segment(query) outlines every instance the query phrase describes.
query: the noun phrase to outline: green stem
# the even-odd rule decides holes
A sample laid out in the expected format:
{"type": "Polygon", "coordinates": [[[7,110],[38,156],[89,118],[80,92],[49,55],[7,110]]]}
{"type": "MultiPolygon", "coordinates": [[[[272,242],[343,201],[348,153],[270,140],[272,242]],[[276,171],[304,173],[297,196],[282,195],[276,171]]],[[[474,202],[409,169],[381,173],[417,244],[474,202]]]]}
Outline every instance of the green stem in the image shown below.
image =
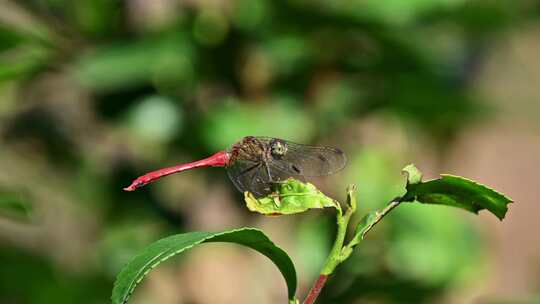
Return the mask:
{"type": "Polygon", "coordinates": [[[343,246],[345,239],[349,222],[352,215],[356,210],[356,201],[355,194],[356,188],[352,185],[347,188],[347,208],[345,213],[343,216],[342,210],[339,204],[338,204],[336,217],[337,227],[336,239],[335,240],[333,246],[327,259],[320,273],[321,275],[325,275],[327,276],[331,274],[339,264],[343,261],[342,256],[342,252],[343,246]]]}
{"type": "Polygon", "coordinates": [[[310,290],[303,303],[304,304],[313,304],[316,300],[325,284],[329,276],[341,262],[341,252],[345,239],[348,223],[352,214],[352,208],[349,207],[344,216],[339,202],[336,206],[337,235],[331,250],[317,280],[310,290]]]}
{"type": "Polygon", "coordinates": [[[361,239],[364,239],[366,234],[378,223],[391,211],[395,208],[401,203],[400,198],[396,198],[389,203],[388,204],[382,211],[377,213],[377,216],[376,220],[363,230],[361,234],[361,239]]]}
{"type": "Polygon", "coordinates": [[[319,279],[315,283],[303,303],[308,304],[314,303],[325,284],[330,274],[332,274],[336,267],[350,256],[355,246],[359,244],[366,234],[390,212],[401,203],[401,198],[399,197],[391,201],[382,211],[374,212],[370,220],[368,225],[361,230],[356,232],[352,240],[345,246],[344,245],[347,229],[351,216],[356,210],[357,201],[356,203],[355,192],[356,190],[354,186],[350,186],[347,191],[347,209],[344,215],[339,203],[336,204],[337,235],[329,255],[320,273],[319,279]]]}
{"type": "Polygon", "coordinates": [[[399,197],[391,201],[382,211],[378,211],[375,213],[375,217],[372,222],[361,231],[357,232],[351,241],[343,248],[342,253],[342,260],[347,259],[350,255],[355,247],[363,240],[368,232],[378,223],[391,211],[398,206],[401,202],[399,197]]]}
{"type": "Polygon", "coordinates": [[[340,255],[344,243],[347,227],[348,220],[351,216],[347,217],[347,212],[345,216],[342,216],[340,208],[337,214],[337,234],[333,246],[325,263],[320,273],[322,275],[327,275],[331,274],[340,262],[341,262],[340,255]]]}

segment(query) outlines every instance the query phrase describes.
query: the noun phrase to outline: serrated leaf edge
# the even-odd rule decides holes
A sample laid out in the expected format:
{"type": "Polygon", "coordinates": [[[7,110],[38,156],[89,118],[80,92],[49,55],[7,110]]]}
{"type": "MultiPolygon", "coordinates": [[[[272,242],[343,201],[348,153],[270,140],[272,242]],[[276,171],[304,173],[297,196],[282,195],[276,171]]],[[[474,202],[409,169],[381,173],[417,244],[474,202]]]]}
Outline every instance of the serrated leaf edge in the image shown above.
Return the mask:
{"type": "Polygon", "coordinates": [[[504,194],[486,185],[470,179],[461,176],[450,174],[440,174],[441,177],[451,177],[460,179],[465,180],[483,188],[487,190],[489,190],[499,195],[508,201],[508,203],[506,204],[514,203],[514,201],[504,194]]]}
{"type": "MultiPolygon", "coordinates": [[[[152,270],[163,262],[174,256],[194,247],[208,240],[216,237],[241,231],[253,231],[258,232],[269,242],[273,244],[278,248],[280,248],[273,243],[261,230],[254,228],[238,228],[240,229],[235,229],[218,233],[214,233],[208,232],[209,235],[191,245],[175,251],[165,256],[160,259],[155,263],[149,266],[147,266],[156,260],[163,255],[159,255],[157,256],[142,267],[140,271],[145,271],[141,274],[139,271],[136,276],[137,278],[140,274],[142,276],[130,284],[126,293],[121,301],[122,304],[126,304],[130,298],[136,288],[148,274],[152,270]],[[146,269],[146,267],[150,267],[146,269]]],[[[136,255],[125,265],[128,265],[140,256],[136,255]]],[[[113,288],[114,291],[118,285],[118,281],[115,281],[113,288]]],[[[123,270],[118,274],[117,278],[122,274],[124,270],[123,270]]],[[[162,240],[176,235],[172,235],[161,239],[162,240]]],[[[156,243],[160,241],[158,240],[148,246],[156,243]]],[[[187,235],[194,232],[188,232],[187,235]]],[[[168,251],[164,251],[163,254],[164,254],[168,251]]]]}

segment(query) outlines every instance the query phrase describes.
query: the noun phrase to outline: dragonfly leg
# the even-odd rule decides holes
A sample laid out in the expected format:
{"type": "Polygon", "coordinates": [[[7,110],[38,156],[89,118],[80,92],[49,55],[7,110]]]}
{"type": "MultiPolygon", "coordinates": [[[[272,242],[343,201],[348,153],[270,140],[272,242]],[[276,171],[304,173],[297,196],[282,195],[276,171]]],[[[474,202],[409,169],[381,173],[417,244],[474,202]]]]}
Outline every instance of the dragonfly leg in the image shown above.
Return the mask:
{"type": "Polygon", "coordinates": [[[268,181],[271,182],[273,181],[271,173],[270,174],[270,169],[267,162],[263,163],[265,164],[266,171],[268,176],[268,181]]]}
{"type": "MultiPolygon", "coordinates": [[[[261,166],[261,163],[255,163],[255,164],[243,170],[236,176],[234,178],[238,184],[243,185],[243,183],[241,179],[244,175],[253,170],[257,170],[257,168],[261,166]]],[[[252,183],[253,178],[252,178],[247,186],[248,187],[250,187],[252,183]]],[[[247,190],[249,189],[245,189],[243,190],[247,190]]]]}

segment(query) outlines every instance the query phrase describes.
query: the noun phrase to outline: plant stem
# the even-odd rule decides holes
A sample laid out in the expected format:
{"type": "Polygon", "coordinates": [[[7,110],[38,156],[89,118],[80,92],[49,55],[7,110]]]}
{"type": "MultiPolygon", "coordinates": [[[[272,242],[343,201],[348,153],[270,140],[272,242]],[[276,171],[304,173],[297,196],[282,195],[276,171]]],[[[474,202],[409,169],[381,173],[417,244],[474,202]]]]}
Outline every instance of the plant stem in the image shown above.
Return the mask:
{"type": "Polygon", "coordinates": [[[337,234],[333,246],[327,259],[320,273],[318,280],[314,284],[311,289],[304,301],[303,304],[313,304],[317,298],[321,290],[324,286],[326,282],[328,277],[341,262],[341,252],[344,243],[347,227],[350,217],[352,213],[350,208],[346,211],[345,215],[342,215],[342,211],[340,206],[338,204],[336,217],[337,223],[337,234]]]}
{"type": "Polygon", "coordinates": [[[352,215],[356,210],[356,202],[355,193],[356,189],[355,186],[350,186],[347,190],[347,208],[344,215],[339,202],[336,206],[337,213],[336,216],[337,228],[336,237],[333,246],[316,282],[315,282],[303,303],[306,304],[310,304],[314,303],[325,284],[328,277],[343,260],[343,256],[342,252],[347,230],[348,224],[352,215]]]}
{"type": "Polygon", "coordinates": [[[391,201],[382,211],[378,211],[375,213],[375,217],[371,223],[361,231],[357,233],[349,243],[343,248],[341,257],[342,261],[347,259],[350,255],[355,247],[363,240],[368,232],[378,223],[391,211],[398,206],[401,202],[399,197],[391,201]]]}
{"type": "Polygon", "coordinates": [[[345,239],[349,222],[352,215],[356,210],[357,202],[356,203],[355,193],[356,189],[355,186],[350,186],[347,190],[347,207],[344,216],[342,212],[341,207],[337,208],[336,220],[337,224],[337,233],[335,241],[331,251],[320,274],[329,276],[339,264],[343,261],[343,257],[342,252],[345,239]]]}
{"type": "Polygon", "coordinates": [[[337,265],[340,263],[340,255],[345,239],[347,229],[347,225],[350,217],[349,211],[343,216],[340,209],[336,217],[337,217],[337,227],[336,238],[334,242],[333,246],[327,259],[321,271],[320,275],[328,275],[332,273],[337,265]]]}
{"type": "Polygon", "coordinates": [[[371,223],[360,232],[358,232],[346,246],[343,246],[345,239],[348,224],[352,215],[356,210],[356,200],[354,196],[355,188],[349,188],[348,193],[347,209],[344,216],[339,203],[336,208],[337,212],[337,235],[330,253],[320,273],[319,277],[310,290],[303,303],[304,304],[313,304],[316,300],[325,284],[330,274],[332,274],[336,267],[350,256],[355,246],[358,245],[368,232],[378,223],[391,211],[398,206],[401,202],[399,197],[393,200],[381,211],[375,213],[375,217],[371,223]]]}
{"type": "Polygon", "coordinates": [[[377,213],[377,217],[374,222],[369,225],[369,226],[365,228],[361,235],[361,238],[364,239],[366,234],[378,223],[391,211],[398,206],[401,202],[399,199],[394,199],[380,212],[377,213]]]}
{"type": "Polygon", "coordinates": [[[303,304],[311,304],[315,303],[315,301],[320,293],[326,282],[328,277],[327,275],[321,274],[311,289],[308,295],[304,301],[303,304]]]}

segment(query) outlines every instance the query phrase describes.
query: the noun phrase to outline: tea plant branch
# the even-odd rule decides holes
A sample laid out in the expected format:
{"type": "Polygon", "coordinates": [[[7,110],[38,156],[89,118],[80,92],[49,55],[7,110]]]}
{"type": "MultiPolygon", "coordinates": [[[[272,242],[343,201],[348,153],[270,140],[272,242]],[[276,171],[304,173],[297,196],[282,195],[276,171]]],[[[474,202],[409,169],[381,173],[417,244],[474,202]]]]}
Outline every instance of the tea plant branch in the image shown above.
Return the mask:
{"type": "Polygon", "coordinates": [[[332,273],[339,264],[343,261],[341,252],[342,254],[343,245],[345,240],[347,229],[350,219],[352,215],[356,210],[356,196],[355,198],[356,186],[349,186],[347,190],[347,208],[344,215],[340,206],[340,204],[336,204],[337,214],[336,213],[337,231],[337,235],[330,253],[321,271],[321,275],[328,275],[332,273]]]}
{"type": "Polygon", "coordinates": [[[388,203],[386,207],[382,211],[378,211],[372,212],[365,216],[362,220],[358,226],[357,230],[353,238],[343,249],[342,254],[344,259],[348,258],[352,251],[365,237],[369,231],[384,218],[387,214],[398,206],[402,203],[401,197],[397,197],[388,203]]]}
{"type": "Polygon", "coordinates": [[[356,210],[357,203],[356,200],[356,187],[353,185],[347,189],[347,208],[344,216],[339,203],[336,207],[337,212],[336,214],[337,230],[335,242],[317,280],[313,285],[305,299],[303,304],[314,304],[322,289],[325,285],[329,276],[334,272],[335,268],[349,257],[354,249],[371,229],[378,223],[391,211],[398,206],[401,202],[399,197],[391,201],[383,210],[368,214],[361,222],[354,236],[348,244],[344,246],[345,237],[350,219],[356,210]]]}
{"type": "Polygon", "coordinates": [[[333,273],[336,267],[350,256],[355,247],[363,240],[369,231],[389,213],[402,203],[414,203],[443,205],[457,207],[475,213],[485,209],[491,212],[501,220],[505,217],[509,204],[514,202],[504,195],[486,186],[471,180],[458,176],[443,174],[441,178],[422,182],[422,173],[412,164],[404,167],[403,172],[407,174],[406,193],[402,196],[396,198],[389,202],[383,210],[371,212],[364,216],[357,226],[353,237],[347,245],[343,246],[347,229],[351,215],[356,211],[355,188],[350,186],[347,191],[347,210],[343,216],[340,205],[336,206],[337,212],[337,234],[335,242],[318,279],[313,286],[303,304],[313,304],[316,300],[327,280],[329,275],[333,273]]]}
{"type": "Polygon", "coordinates": [[[344,216],[340,205],[336,204],[337,214],[336,212],[337,229],[336,238],[330,252],[317,280],[312,287],[303,303],[304,304],[310,304],[314,303],[325,284],[329,276],[342,261],[341,258],[341,253],[345,239],[348,223],[353,212],[353,208],[347,208],[344,216]]]}
{"type": "Polygon", "coordinates": [[[402,202],[399,197],[393,200],[380,212],[376,212],[376,217],[373,222],[368,225],[362,232],[360,236],[361,236],[361,239],[364,239],[366,234],[378,223],[391,211],[398,206],[402,202]]]}
{"type": "MultiPolygon", "coordinates": [[[[314,185],[293,179],[289,179],[277,185],[276,194],[258,198],[249,192],[244,193],[246,205],[249,210],[268,215],[293,214],[304,212],[310,209],[335,208],[337,229],[334,243],[317,279],[303,303],[314,304],[329,277],[341,263],[351,256],[353,250],[384,217],[402,203],[418,203],[428,205],[443,205],[457,207],[475,213],[485,209],[492,213],[502,221],[512,200],[500,193],[484,185],[462,177],[450,175],[441,175],[441,178],[423,182],[421,172],[413,165],[408,165],[402,170],[407,173],[406,194],[391,201],[382,210],[368,213],[358,223],[351,239],[344,245],[351,217],[357,210],[356,191],[354,185],[347,188],[347,201],[345,206],[321,193],[314,185]]],[[[112,298],[113,304],[126,304],[130,296],[141,281],[151,270],[169,258],[202,243],[209,242],[229,242],[249,247],[258,251],[272,260],[282,274],[287,284],[289,304],[300,304],[295,295],[297,281],[294,266],[289,256],[281,249],[272,243],[270,239],[259,230],[253,228],[246,227],[222,232],[193,232],[171,236],[160,240],[148,246],[123,269],[116,280],[112,298]]]]}
{"type": "Polygon", "coordinates": [[[318,278],[317,280],[312,287],[303,303],[304,304],[310,304],[315,303],[315,301],[318,297],[328,278],[328,276],[326,275],[321,274],[318,278]]]}

